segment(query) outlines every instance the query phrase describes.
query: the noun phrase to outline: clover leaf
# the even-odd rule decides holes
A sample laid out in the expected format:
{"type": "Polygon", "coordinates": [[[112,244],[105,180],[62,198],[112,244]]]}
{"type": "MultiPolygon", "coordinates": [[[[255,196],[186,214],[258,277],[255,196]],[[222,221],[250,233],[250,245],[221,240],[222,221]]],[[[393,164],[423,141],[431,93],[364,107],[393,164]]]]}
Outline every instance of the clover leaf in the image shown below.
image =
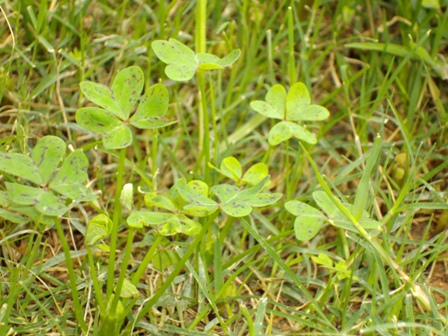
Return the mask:
{"type": "Polygon", "coordinates": [[[98,244],[98,241],[102,239],[107,238],[110,234],[112,230],[113,224],[111,219],[107,215],[103,214],[99,214],[89,221],[86,229],[85,240],[85,244],[89,246],[98,246],[104,250],[108,250],[107,246],[102,244],[98,244]]]}
{"type": "Polygon", "coordinates": [[[91,101],[102,108],[88,107],[78,109],[76,113],[76,122],[84,128],[92,132],[103,136],[102,140],[103,144],[106,149],[116,149],[128,147],[132,142],[132,132],[128,125],[143,129],[155,129],[173,124],[176,121],[166,121],[165,115],[167,114],[169,99],[168,90],[161,84],[156,84],[151,86],[140,99],[140,95],[143,89],[144,83],[144,77],[143,72],[138,66],[131,66],[119,72],[113,81],[111,89],[102,85],[93,82],[85,81],[81,82],[80,87],[85,96],[91,101]],[[140,102],[135,113],[130,117],[131,112],[139,98],[140,102]]]}
{"type": "Polygon", "coordinates": [[[148,192],[145,196],[145,202],[148,207],[155,207],[166,210],[166,212],[142,211],[133,211],[127,219],[127,225],[140,228],[144,226],[160,226],[160,233],[167,236],[181,233],[192,236],[198,234],[201,229],[201,224],[190,217],[204,217],[209,215],[217,209],[217,203],[204,195],[208,195],[208,186],[203,182],[194,180],[187,184],[185,179],[179,179],[176,183],[169,191],[166,196],[148,192]]]}
{"type": "Polygon", "coordinates": [[[242,168],[240,163],[235,157],[231,156],[226,158],[222,161],[219,169],[210,163],[208,165],[213,169],[219,172],[223,175],[235,181],[238,185],[247,184],[253,185],[257,183],[268,175],[268,167],[263,163],[258,163],[252,166],[242,176],[242,168]]]}
{"type": "MultiPolygon", "coordinates": [[[[296,217],[294,227],[296,238],[301,241],[312,239],[319,231],[324,222],[328,222],[337,227],[354,232],[358,232],[355,226],[333,202],[324,191],[317,191],[313,193],[313,198],[321,210],[321,211],[303,202],[293,200],[285,203],[285,209],[296,217]]],[[[369,218],[368,212],[364,211],[359,224],[366,229],[371,230],[373,234],[378,233],[381,225],[381,223],[375,220],[369,218]]],[[[351,213],[353,210],[353,205],[345,203],[343,204],[351,213]]]]}
{"type": "Polygon", "coordinates": [[[17,153],[8,153],[0,152],[0,172],[26,180],[38,185],[37,187],[15,182],[5,182],[6,192],[0,199],[0,205],[5,209],[0,213],[1,217],[18,222],[23,221],[16,212],[34,220],[47,224],[51,224],[51,216],[60,216],[69,210],[61,196],[76,201],[90,201],[96,198],[83,184],[87,178],[88,161],[82,151],[75,151],[69,154],[64,160],[66,145],[63,140],[55,136],[46,136],[40,139],[29,155],[17,153]]]}
{"type": "Polygon", "coordinates": [[[311,144],[317,143],[316,136],[304,127],[296,123],[298,121],[317,121],[326,119],[330,116],[328,110],[323,106],[312,104],[309,92],[305,84],[300,82],[293,85],[287,94],[284,87],[279,84],[273,86],[266,95],[265,101],[257,100],[250,103],[251,108],[266,117],[281,120],[269,131],[268,141],[270,145],[275,146],[284,141],[288,140],[292,137],[302,140],[311,144]]]}
{"type": "Polygon", "coordinates": [[[275,203],[282,197],[282,193],[275,193],[271,194],[267,193],[261,193],[264,187],[268,184],[269,176],[266,176],[255,185],[247,189],[241,190],[235,186],[227,184],[222,184],[211,187],[211,190],[220,201],[219,205],[222,211],[223,211],[230,216],[235,217],[243,217],[249,215],[252,211],[252,207],[261,207],[270,205],[275,203]]]}
{"type": "Polygon", "coordinates": [[[152,49],[160,60],[169,65],[165,68],[165,72],[168,78],[177,81],[185,81],[190,80],[198,69],[208,71],[206,70],[222,69],[234,63],[239,57],[241,52],[238,48],[223,58],[220,58],[212,54],[206,53],[196,53],[184,44],[175,39],[171,38],[167,41],[163,40],[157,40],[152,43],[152,49]]]}

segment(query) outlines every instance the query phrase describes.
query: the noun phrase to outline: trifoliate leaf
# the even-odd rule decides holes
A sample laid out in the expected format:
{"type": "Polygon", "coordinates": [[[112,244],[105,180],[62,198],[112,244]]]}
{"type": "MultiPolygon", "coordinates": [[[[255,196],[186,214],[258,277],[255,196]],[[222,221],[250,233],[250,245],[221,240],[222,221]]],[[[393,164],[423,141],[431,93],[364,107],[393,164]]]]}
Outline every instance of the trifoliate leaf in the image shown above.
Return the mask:
{"type": "Polygon", "coordinates": [[[302,202],[298,201],[288,201],[285,205],[286,210],[296,216],[295,220],[294,225],[295,234],[297,239],[303,241],[308,240],[314,237],[318,232],[326,219],[325,215],[324,215],[318,210],[302,202]]]}
{"type": "Polygon", "coordinates": [[[180,179],[175,183],[176,188],[183,199],[188,203],[187,207],[194,207],[198,212],[202,212],[204,215],[208,215],[214,212],[217,208],[217,203],[209,198],[205,196],[201,193],[188,186],[185,179],[180,179]]]}
{"type": "Polygon", "coordinates": [[[46,136],[41,138],[31,152],[31,156],[37,168],[42,179],[43,184],[47,184],[57,168],[65,154],[66,149],[66,145],[64,141],[60,138],[55,136],[46,136]]]}

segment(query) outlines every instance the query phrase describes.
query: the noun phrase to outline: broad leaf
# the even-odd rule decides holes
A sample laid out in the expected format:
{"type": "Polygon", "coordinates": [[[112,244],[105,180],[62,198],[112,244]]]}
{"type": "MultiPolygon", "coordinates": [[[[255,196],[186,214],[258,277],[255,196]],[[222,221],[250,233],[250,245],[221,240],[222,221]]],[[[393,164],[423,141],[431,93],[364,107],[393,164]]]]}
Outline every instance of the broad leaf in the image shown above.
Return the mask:
{"type": "Polygon", "coordinates": [[[88,176],[87,172],[89,163],[85,155],[80,149],[69,154],[65,159],[60,169],[53,180],[49,183],[51,188],[61,185],[67,185],[72,184],[83,183],[87,180],[88,176]]]}
{"type": "Polygon", "coordinates": [[[257,183],[261,180],[265,178],[269,173],[267,165],[261,162],[250,167],[243,176],[242,179],[243,182],[246,183],[253,185],[257,183]]]}
{"type": "Polygon", "coordinates": [[[308,240],[314,237],[318,232],[326,219],[325,215],[324,215],[318,210],[302,202],[298,201],[288,201],[285,205],[286,210],[296,216],[294,227],[296,238],[303,241],[308,240]]]}
{"type": "Polygon", "coordinates": [[[144,76],[143,72],[140,67],[135,66],[131,66],[124,69],[117,74],[114,80],[111,88],[115,99],[122,112],[124,119],[128,119],[131,111],[134,107],[142,91],[144,84],[144,76]]]}
{"type": "Polygon", "coordinates": [[[87,227],[85,237],[85,245],[95,245],[98,241],[107,237],[111,232],[113,225],[113,223],[109,217],[104,214],[99,214],[89,221],[87,227]]]}
{"type": "Polygon", "coordinates": [[[194,51],[175,39],[170,38],[169,41],[157,40],[152,43],[152,48],[159,59],[168,64],[165,70],[166,75],[171,79],[177,81],[186,81],[192,79],[198,66],[194,51]]]}
{"type": "Polygon", "coordinates": [[[104,136],[102,140],[103,144],[106,149],[116,149],[125,148],[129,146],[132,142],[132,133],[128,126],[124,124],[120,124],[119,126],[111,130],[104,136]]]}
{"type": "Polygon", "coordinates": [[[270,130],[268,138],[268,141],[271,146],[275,146],[282,142],[291,138],[292,136],[292,132],[291,128],[288,124],[288,123],[283,121],[277,124],[270,130]]]}
{"type": "Polygon", "coordinates": [[[192,79],[197,69],[204,70],[210,70],[221,69],[234,63],[240,56],[240,50],[235,50],[222,59],[214,55],[206,53],[200,53],[196,54],[189,48],[182,43],[172,38],[167,41],[159,40],[153,42],[152,47],[158,58],[169,65],[165,69],[166,75],[171,79],[177,81],[186,81],[192,79]]]}
{"type": "Polygon", "coordinates": [[[123,123],[115,117],[112,113],[103,109],[98,108],[94,107],[87,107],[78,109],[75,116],[77,123],[82,127],[96,134],[103,135],[117,127],[123,123]]]}
{"type": "Polygon", "coordinates": [[[278,84],[277,84],[273,86],[272,86],[267,93],[265,98],[266,102],[270,104],[277,112],[279,119],[283,119],[285,118],[286,100],[287,94],[285,89],[282,85],[278,84]]]}
{"type": "Polygon", "coordinates": [[[194,207],[198,212],[202,212],[208,215],[214,212],[217,208],[217,203],[209,198],[203,195],[203,194],[188,186],[185,179],[180,179],[175,184],[176,188],[183,199],[188,203],[188,207],[194,207]]]}
{"type": "Polygon", "coordinates": [[[169,220],[164,223],[159,232],[163,235],[168,236],[176,234],[180,232],[182,232],[181,226],[181,222],[179,220],[177,216],[173,216],[169,218],[169,220]]]}
{"type": "Polygon", "coordinates": [[[31,152],[31,156],[37,168],[42,179],[43,184],[47,184],[57,168],[65,154],[66,149],[66,145],[64,141],[60,138],[55,136],[46,136],[41,138],[31,152]]]}
{"type": "Polygon", "coordinates": [[[312,193],[313,197],[313,198],[322,211],[323,210],[329,218],[333,218],[336,215],[341,213],[337,206],[336,206],[327,194],[323,191],[316,191],[312,193]]]}
{"type": "Polygon", "coordinates": [[[120,201],[123,207],[130,211],[133,209],[133,185],[132,183],[128,183],[124,185],[120,195],[120,201]]]}
{"type": "MultiPolygon", "coordinates": [[[[129,280],[125,279],[124,278],[123,284],[121,290],[120,294],[119,292],[121,298],[138,298],[139,296],[139,292],[135,286],[135,285],[130,282],[129,280]]],[[[116,289],[115,287],[115,289],[114,292],[116,289]]]]}
{"type": "Polygon", "coordinates": [[[169,97],[168,91],[164,85],[160,84],[155,84],[150,87],[145,93],[142,98],[138,106],[136,113],[131,117],[131,121],[153,117],[157,117],[166,115],[168,109],[169,97]]]}
{"type": "Polygon", "coordinates": [[[114,98],[111,90],[107,87],[93,82],[87,81],[83,81],[80,83],[80,87],[84,95],[92,102],[102,107],[108,111],[112,113],[119,118],[123,120],[125,118],[120,107],[114,98]]]}
{"type": "Polygon", "coordinates": [[[132,211],[127,220],[127,224],[132,227],[138,228],[142,228],[143,226],[154,225],[160,225],[165,223],[174,215],[164,213],[144,211],[132,211]]]}
{"type": "Polygon", "coordinates": [[[8,153],[0,152],[0,170],[8,174],[22,178],[30,181],[40,185],[44,183],[43,182],[38,169],[31,158],[25,155],[17,153],[8,153]]]}
{"type": "Polygon", "coordinates": [[[184,235],[194,236],[200,233],[202,227],[198,222],[187,217],[183,215],[179,215],[178,217],[181,223],[181,233],[186,234],[184,235]]]}
{"type": "Polygon", "coordinates": [[[168,210],[172,212],[174,212],[177,210],[175,206],[171,200],[167,197],[162,195],[157,195],[154,193],[146,193],[144,197],[145,203],[147,207],[157,207],[168,210]]]}
{"type": "Polygon", "coordinates": [[[220,168],[221,172],[226,176],[235,181],[239,181],[241,178],[242,174],[242,170],[241,166],[239,162],[235,157],[231,156],[230,157],[226,157],[222,162],[220,168]]]}
{"type": "Polygon", "coordinates": [[[51,189],[64,196],[70,199],[78,201],[88,202],[97,199],[97,197],[94,193],[93,195],[88,188],[81,184],[67,184],[63,185],[58,185],[51,188],[51,189]]]}

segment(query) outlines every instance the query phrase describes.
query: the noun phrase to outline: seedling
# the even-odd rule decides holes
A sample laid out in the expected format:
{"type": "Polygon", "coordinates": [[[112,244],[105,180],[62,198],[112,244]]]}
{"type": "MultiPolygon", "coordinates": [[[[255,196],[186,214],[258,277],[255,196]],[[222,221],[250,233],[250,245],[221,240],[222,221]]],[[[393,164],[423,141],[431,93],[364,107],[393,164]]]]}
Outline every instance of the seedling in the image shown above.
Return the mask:
{"type": "Polygon", "coordinates": [[[169,79],[177,81],[187,81],[193,78],[197,70],[205,70],[203,71],[222,69],[234,63],[239,57],[242,52],[238,49],[233,51],[223,58],[220,58],[212,54],[206,53],[196,53],[184,44],[175,39],[171,38],[167,41],[161,40],[157,40],[152,43],[152,49],[160,60],[168,65],[165,69],[165,73],[169,79]]]}
{"type": "MultiPolygon", "coordinates": [[[[334,263],[332,259],[325,254],[321,253],[317,257],[313,256],[311,257],[313,261],[325,268],[329,269],[331,274],[335,272],[338,280],[348,279],[352,278],[354,280],[358,280],[357,276],[352,276],[352,271],[348,269],[347,261],[341,260],[336,263],[334,263]]],[[[332,278],[330,275],[330,280],[332,278]]]]}
{"type": "Polygon", "coordinates": [[[91,107],[80,108],[76,113],[76,121],[79,125],[96,134],[101,135],[103,144],[106,149],[116,149],[128,147],[132,142],[132,132],[128,125],[143,129],[155,129],[167,126],[176,122],[174,121],[167,121],[165,117],[168,109],[169,98],[167,89],[161,84],[156,84],[150,87],[141,98],[139,105],[135,113],[130,117],[131,112],[139,99],[144,85],[144,76],[142,71],[139,67],[133,66],[125,69],[118,73],[113,82],[111,89],[97,83],[86,81],[81,82],[80,86],[83,93],[88,99],[103,108],[91,107]]]}
{"type": "Polygon", "coordinates": [[[83,152],[78,150],[71,153],[66,157],[66,143],[61,139],[54,136],[45,136],[39,140],[29,155],[17,153],[8,153],[0,152],[0,170],[9,175],[31,182],[34,186],[27,185],[11,178],[12,182],[5,182],[7,192],[1,192],[0,201],[1,205],[6,208],[1,210],[0,215],[4,218],[19,223],[26,221],[24,217],[16,213],[24,215],[31,219],[36,220],[48,225],[53,222],[52,216],[60,217],[69,210],[70,205],[66,206],[66,200],[79,201],[93,201],[97,196],[91,193],[83,184],[87,179],[88,161],[83,152]]]}
{"type": "Polygon", "coordinates": [[[267,165],[261,162],[254,165],[249,168],[243,175],[242,172],[242,168],[240,163],[235,157],[231,156],[226,158],[222,161],[219,169],[210,163],[208,164],[210,168],[214,169],[237,183],[238,187],[245,184],[253,185],[257,183],[268,175],[268,169],[267,165]]]}
{"type": "Polygon", "coordinates": [[[319,105],[311,104],[311,100],[309,92],[305,84],[300,82],[293,85],[287,94],[284,87],[279,84],[273,86],[267,93],[264,101],[257,100],[251,102],[250,106],[257,112],[264,116],[282,121],[276,124],[269,132],[268,140],[270,145],[274,146],[293,137],[311,144],[317,144],[316,136],[304,127],[296,123],[298,121],[316,121],[323,120],[329,117],[329,111],[324,107],[319,105]]]}

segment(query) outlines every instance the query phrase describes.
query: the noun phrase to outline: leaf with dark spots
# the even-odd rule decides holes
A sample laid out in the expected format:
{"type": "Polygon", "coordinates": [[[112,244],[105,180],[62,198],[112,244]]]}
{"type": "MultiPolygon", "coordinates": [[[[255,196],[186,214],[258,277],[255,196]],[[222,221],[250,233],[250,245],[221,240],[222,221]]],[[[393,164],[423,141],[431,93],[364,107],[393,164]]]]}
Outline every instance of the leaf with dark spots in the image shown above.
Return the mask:
{"type": "Polygon", "coordinates": [[[316,209],[303,202],[293,200],[285,203],[286,210],[296,216],[294,227],[297,240],[308,240],[312,238],[317,234],[325,220],[327,219],[326,216],[316,209]]]}
{"type": "Polygon", "coordinates": [[[196,204],[191,206],[187,204],[184,208],[189,214],[197,216],[206,216],[214,212],[217,208],[217,203],[191,187],[186,183],[185,179],[179,179],[175,185],[181,197],[186,201],[190,203],[194,202],[196,204]],[[194,214],[191,213],[194,212],[194,214]]]}
{"type": "Polygon", "coordinates": [[[103,135],[117,127],[123,123],[118,119],[110,112],[103,109],[92,107],[88,107],[86,108],[82,108],[77,110],[75,117],[78,124],[82,127],[94,133],[99,135],[103,135]]]}
{"type": "Polygon", "coordinates": [[[28,186],[16,183],[5,182],[9,200],[14,203],[24,205],[34,205],[39,198],[43,191],[42,189],[28,186]]]}
{"type": "Polygon", "coordinates": [[[129,146],[132,142],[132,133],[129,127],[123,124],[122,124],[110,131],[104,136],[102,140],[103,144],[106,149],[116,149],[125,148],[129,146]]]}
{"type": "Polygon", "coordinates": [[[43,184],[47,184],[57,168],[65,154],[66,148],[65,142],[61,138],[54,136],[46,136],[41,138],[31,152],[31,156],[33,160],[39,171],[43,184]]]}
{"type": "Polygon", "coordinates": [[[50,183],[50,187],[52,188],[59,185],[64,185],[77,184],[84,183],[87,179],[87,168],[89,163],[84,153],[80,150],[70,153],[64,161],[60,169],[53,180],[50,183]]]}
{"type": "Polygon", "coordinates": [[[144,76],[143,72],[140,67],[134,66],[126,68],[118,73],[115,78],[112,85],[112,89],[113,95],[121,110],[125,119],[128,119],[131,111],[135,105],[143,89],[144,83],[144,76]]]}
{"type": "Polygon", "coordinates": [[[0,152],[0,170],[8,174],[22,178],[37,184],[41,185],[43,182],[38,169],[35,165],[33,160],[29,157],[25,155],[17,153],[8,153],[0,152]]]}
{"type": "Polygon", "coordinates": [[[80,83],[80,87],[87,99],[105,109],[117,117],[123,120],[125,117],[118,103],[114,98],[111,90],[107,87],[93,82],[87,81],[83,81],[80,83]]]}

